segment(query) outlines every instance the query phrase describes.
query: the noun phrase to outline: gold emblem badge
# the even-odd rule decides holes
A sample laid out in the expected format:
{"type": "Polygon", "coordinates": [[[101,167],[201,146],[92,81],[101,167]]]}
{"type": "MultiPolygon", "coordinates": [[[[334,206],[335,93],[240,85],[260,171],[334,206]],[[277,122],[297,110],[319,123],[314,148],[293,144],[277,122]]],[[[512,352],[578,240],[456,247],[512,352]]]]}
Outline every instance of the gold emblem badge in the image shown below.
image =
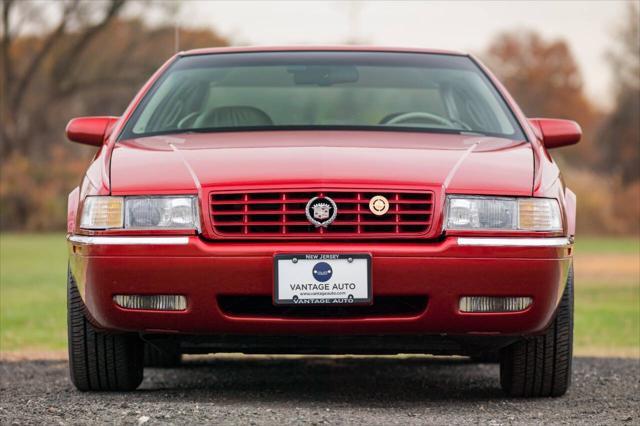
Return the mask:
{"type": "Polygon", "coordinates": [[[377,216],[381,216],[387,213],[389,209],[389,202],[386,197],[380,195],[376,195],[370,199],[369,206],[370,210],[373,214],[377,216]]]}

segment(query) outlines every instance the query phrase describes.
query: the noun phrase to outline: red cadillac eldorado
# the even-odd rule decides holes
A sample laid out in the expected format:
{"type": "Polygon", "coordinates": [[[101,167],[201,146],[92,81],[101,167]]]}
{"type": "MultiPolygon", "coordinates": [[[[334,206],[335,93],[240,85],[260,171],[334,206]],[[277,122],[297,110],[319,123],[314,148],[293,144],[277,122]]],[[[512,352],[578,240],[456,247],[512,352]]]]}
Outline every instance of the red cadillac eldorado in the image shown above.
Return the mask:
{"type": "Polygon", "coordinates": [[[574,121],[526,118],[502,85],[476,58],[461,53],[414,49],[346,47],[204,49],[178,53],[155,73],[120,117],[86,117],[70,120],[66,132],[69,140],[99,148],[79,186],[70,193],[68,205],[68,325],[71,380],[79,390],[133,390],[142,382],[144,367],[177,365],[183,353],[391,354],[404,353],[456,355],[499,360],[502,389],[510,396],[561,396],[571,382],[573,311],[573,240],[575,232],[576,197],[566,186],[548,149],[578,143],[581,129],[574,121]]]}

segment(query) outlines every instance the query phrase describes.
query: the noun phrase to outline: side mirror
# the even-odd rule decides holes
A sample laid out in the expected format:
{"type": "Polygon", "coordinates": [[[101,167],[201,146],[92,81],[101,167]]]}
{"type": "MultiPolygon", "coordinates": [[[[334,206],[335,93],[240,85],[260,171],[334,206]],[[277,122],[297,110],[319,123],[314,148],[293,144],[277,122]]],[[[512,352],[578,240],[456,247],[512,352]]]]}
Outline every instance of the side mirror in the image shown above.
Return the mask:
{"type": "Polygon", "coordinates": [[[577,144],[580,140],[582,135],[581,127],[575,121],[559,119],[533,118],[528,120],[547,149],[577,144]]]}
{"type": "Polygon", "coordinates": [[[119,117],[103,116],[97,117],[81,117],[72,119],[67,125],[65,130],[67,138],[71,141],[83,144],[95,146],[102,146],[106,137],[110,132],[117,121],[119,117]]]}

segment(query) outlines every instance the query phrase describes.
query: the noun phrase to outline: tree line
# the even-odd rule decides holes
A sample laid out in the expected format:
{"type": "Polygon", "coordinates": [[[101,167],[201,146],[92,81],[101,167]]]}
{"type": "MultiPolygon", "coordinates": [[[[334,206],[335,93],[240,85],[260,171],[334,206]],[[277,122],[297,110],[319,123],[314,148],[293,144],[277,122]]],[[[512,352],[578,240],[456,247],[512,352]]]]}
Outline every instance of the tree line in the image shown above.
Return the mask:
{"type": "MultiPolygon", "coordinates": [[[[176,27],[168,24],[150,25],[139,16],[151,7],[168,16],[176,12],[165,2],[113,0],[102,2],[63,0],[50,4],[12,0],[2,0],[0,54],[0,230],[63,230],[66,222],[66,195],[77,184],[92,154],[90,149],[70,145],[65,141],[64,127],[70,118],[85,115],[119,115],[142,84],[175,50],[176,27]],[[49,23],[46,32],[37,29],[49,23]]],[[[584,91],[583,78],[569,46],[564,40],[549,40],[534,31],[510,31],[498,34],[480,55],[506,86],[528,116],[566,118],[578,121],[583,127],[584,139],[579,145],[552,153],[562,165],[568,185],[576,191],[579,201],[578,232],[622,233],[639,232],[640,202],[640,45],[638,27],[640,20],[637,3],[630,2],[607,56],[615,80],[614,105],[611,111],[603,111],[589,100],[584,91]]],[[[231,41],[210,29],[180,28],[180,49],[229,45],[231,41]]]]}

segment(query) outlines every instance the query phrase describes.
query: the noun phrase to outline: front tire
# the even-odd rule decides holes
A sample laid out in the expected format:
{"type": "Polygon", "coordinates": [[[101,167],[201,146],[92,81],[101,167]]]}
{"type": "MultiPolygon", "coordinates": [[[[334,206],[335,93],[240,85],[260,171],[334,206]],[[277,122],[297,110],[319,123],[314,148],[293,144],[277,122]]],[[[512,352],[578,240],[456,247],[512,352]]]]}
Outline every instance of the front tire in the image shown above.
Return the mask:
{"type": "Polygon", "coordinates": [[[71,380],[77,389],[84,391],[127,391],[136,389],[143,380],[143,345],[138,336],[129,334],[116,334],[104,332],[94,327],[89,321],[85,313],[85,307],[70,271],[68,277],[68,337],[69,365],[71,380]]]}
{"type": "Polygon", "coordinates": [[[571,384],[573,332],[573,310],[574,306],[573,283],[573,266],[570,267],[565,290],[557,310],[556,316],[552,324],[543,335],[523,339],[501,350],[500,367],[500,379],[502,388],[509,396],[520,397],[557,397],[565,394],[571,384]]]}

